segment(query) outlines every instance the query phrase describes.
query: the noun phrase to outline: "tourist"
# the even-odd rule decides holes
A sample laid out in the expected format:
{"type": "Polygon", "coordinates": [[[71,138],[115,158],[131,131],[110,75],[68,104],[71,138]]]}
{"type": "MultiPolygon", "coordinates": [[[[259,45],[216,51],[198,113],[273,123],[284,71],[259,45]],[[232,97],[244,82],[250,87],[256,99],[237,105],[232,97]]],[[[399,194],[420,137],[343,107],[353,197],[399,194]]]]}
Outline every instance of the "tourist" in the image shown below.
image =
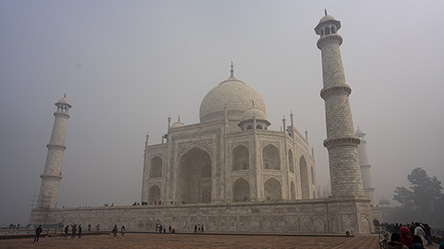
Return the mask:
{"type": "Polygon", "coordinates": [[[82,229],[81,224],[79,224],[79,228],[77,229],[79,229],[78,233],[78,237],[80,240],[82,233],[82,229]]]}
{"type": "Polygon", "coordinates": [[[202,223],[201,228],[201,232],[204,232],[204,225],[202,223]]]}
{"type": "Polygon", "coordinates": [[[77,226],[76,224],[70,226],[72,226],[72,234],[71,238],[74,239],[76,235],[77,229],[76,225],[77,226]]]}
{"type": "Polygon", "coordinates": [[[98,233],[98,230],[99,232],[100,226],[98,223],[96,227],[98,233]]]}
{"type": "Polygon", "coordinates": [[[159,233],[162,233],[162,226],[163,225],[159,224],[159,233]]]}
{"type": "Polygon", "coordinates": [[[444,249],[444,242],[443,240],[440,244],[439,249],[444,249]]]}
{"type": "Polygon", "coordinates": [[[414,235],[413,238],[413,245],[412,249],[424,249],[423,245],[423,241],[421,237],[418,235],[414,235]]]}
{"type": "Polygon", "coordinates": [[[116,224],[112,230],[113,238],[114,239],[115,239],[117,235],[118,229],[116,224]]]}
{"type": "Polygon", "coordinates": [[[89,224],[88,227],[88,232],[92,231],[91,230],[91,224],[89,224]]]}
{"type": "Polygon", "coordinates": [[[125,231],[125,226],[122,226],[121,229],[121,239],[125,238],[124,237],[125,231]]]}
{"type": "Polygon", "coordinates": [[[195,224],[194,229],[194,233],[198,232],[197,231],[197,224],[195,224]]]}
{"type": "Polygon", "coordinates": [[[198,224],[198,229],[199,233],[201,230],[201,226],[202,225],[198,224]]]}
{"type": "Polygon", "coordinates": [[[168,231],[170,234],[172,229],[171,225],[170,225],[168,229],[168,231]]]}
{"type": "Polygon", "coordinates": [[[412,237],[410,235],[410,229],[408,227],[404,226],[400,228],[400,232],[401,236],[400,242],[407,246],[408,248],[412,248],[413,246],[412,237]]]}
{"type": "Polygon", "coordinates": [[[35,231],[36,234],[33,242],[34,243],[39,241],[40,234],[41,234],[43,230],[40,224],[39,226],[35,231]]]}
{"type": "Polygon", "coordinates": [[[408,247],[400,242],[400,235],[397,233],[392,233],[391,236],[391,240],[392,241],[388,242],[386,249],[409,249],[408,247]]]}
{"type": "Polygon", "coordinates": [[[427,224],[423,224],[424,228],[423,231],[424,229],[425,234],[425,238],[426,238],[428,242],[427,244],[429,245],[433,245],[431,237],[431,229],[429,225],[427,224]]]}
{"type": "Polygon", "coordinates": [[[418,222],[416,222],[415,225],[414,235],[418,235],[421,239],[423,243],[421,244],[424,245],[427,243],[427,242],[425,238],[425,233],[424,231],[418,222]]]}
{"type": "Polygon", "coordinates": [[[163,233],[166,233],[166,225],[163,225],[163,233]]]}
{"type": "Polygon", "coordinates": [[[158,231],[158,224],[156,223],[155,227],[155,231],[158,231]]]}
{"type": "Polygon", "coordinates": [[[68,224],[65,228],[64,232],[65,232],[64,238],[66,239],[69,232],[69,228],[68,224]]]}

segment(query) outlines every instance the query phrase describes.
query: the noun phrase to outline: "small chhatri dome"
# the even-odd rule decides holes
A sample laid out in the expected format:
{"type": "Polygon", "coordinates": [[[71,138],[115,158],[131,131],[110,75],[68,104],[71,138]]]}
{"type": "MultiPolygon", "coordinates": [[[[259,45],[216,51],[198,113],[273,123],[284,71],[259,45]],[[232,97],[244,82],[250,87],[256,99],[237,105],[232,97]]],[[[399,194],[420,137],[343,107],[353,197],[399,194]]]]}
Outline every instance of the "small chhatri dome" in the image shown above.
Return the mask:
{"type": "Polygon", "coordinates": [[[184,123],[180,122],[180,115],[178,118],[178,121],[174,123],[169,127],[171,128],[175,128],[185,126],[184,123]]]}
{"type": "Polygon", "coordinates": [[[200,123],[217,120],[223,120],[225,116],[225,108],[226,108],[228,119],[240,121],[242,119],[244,112],[248,110],[251,106],[251,103],[254,102],[256,107],[264,114],[266,114],[266,110],[265,105],[261,97],[254,89],[250,87],[244,82],[234,77],[234,70],[232,68],[230,77],[211,90],[204,98],[201,103],[200,110],[200,123]]]}
{"type": "MultiPolygon", "coordinates": [[[[316,34],[324,36],[322,35],[324,35],[323,31],[320,31],[327,27],[329,27],[329,31],[330,29],[330,27],[334,26],[335,28],[335,32],[330,32],[332,33],[336,33],[341,27],[341,23],[332,16],[327,14],[327,12],[325,9],[325,14],[320,20],[318,24],[315,28],[314,31],[315,29],[316,34]]],[[[326,35],[328,35],[329,34],[324,34],[326,35]]]]}
{"type": "Polygon", "coordinates": [[[59,105],[66,105],[70,107],[70,108],[72,107],[68,100],[67,101],[66,95],[66,93],[63,98],[62,98],[56,103],[54,104],[58,106],[59,105]]]}
{"type": "Polygon", "coordinates": [[[252,120],[255,118],[257,120],[267,120],[266,117],[265,113],[261,110],[255,106],[251,106],[247,111],[245,111],[242,117],[242,121],[245,121],[252,120]]]}
{"type": "Polygon", "coordinates": [[[319,23],[325,22],[328,21],[336,21],[336,20],[333,16],[329,15],[326,15],[320,19],[319,23]]]}

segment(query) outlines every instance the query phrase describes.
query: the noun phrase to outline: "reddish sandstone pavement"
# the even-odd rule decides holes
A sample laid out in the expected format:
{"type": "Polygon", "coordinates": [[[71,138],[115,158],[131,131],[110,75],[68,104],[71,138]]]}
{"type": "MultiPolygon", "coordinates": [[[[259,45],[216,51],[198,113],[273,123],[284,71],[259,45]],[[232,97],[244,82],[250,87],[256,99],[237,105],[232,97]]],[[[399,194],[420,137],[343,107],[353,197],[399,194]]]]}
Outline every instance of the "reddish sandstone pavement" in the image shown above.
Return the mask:
{"type": "Polygon", "coordinates": [[[11,249],[21,248],[25,249],[30,248],[56,248],[71,249],[88,248],[99,249],[156,248],[197,248],[201,249],[212,248],[277,248],[281,249],[290,248],[316,249],[319,248],[340,249],[338,248],[355,249],[361,248],[370,249],[379,249],[378,239],[378,235],[369,235],[352,237],[348,238],[344,237],[323,237],[301,236],[257,235],[240,235],[190,234],[164,234],[142,233],[126,233],[124,239],[113,239],[111,235],[94,235],[84,236],[80,239],[65,239],[61,237],[51,237],[41,238],[39,242],[34,244],[32,238],[27,238],[0,240],[0,248],[11,249]]]}

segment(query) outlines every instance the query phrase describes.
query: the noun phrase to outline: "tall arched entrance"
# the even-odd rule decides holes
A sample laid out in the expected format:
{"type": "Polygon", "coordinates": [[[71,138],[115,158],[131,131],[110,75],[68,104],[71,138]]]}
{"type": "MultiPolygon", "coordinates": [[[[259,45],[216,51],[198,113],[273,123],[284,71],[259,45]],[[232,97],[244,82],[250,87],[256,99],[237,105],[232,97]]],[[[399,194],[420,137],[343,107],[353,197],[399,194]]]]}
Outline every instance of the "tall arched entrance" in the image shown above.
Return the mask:
{"type": "Polygon", "coordinates": [[[190,203],[211,203],[211,191],[212,187],[211,178],[211,159],[207,152],[195,147],[183,155],[179,160],[177,194],[177,200],[181,202],[190,203]]]}
{"type": "Polygon", "coordinates": [[[301,183],[302,199],[309,199],[310,197],[308,174],[308,170],[305,158],[303,157],[305,156],[301,156],[300,161],[300,173],[301,183]]]}

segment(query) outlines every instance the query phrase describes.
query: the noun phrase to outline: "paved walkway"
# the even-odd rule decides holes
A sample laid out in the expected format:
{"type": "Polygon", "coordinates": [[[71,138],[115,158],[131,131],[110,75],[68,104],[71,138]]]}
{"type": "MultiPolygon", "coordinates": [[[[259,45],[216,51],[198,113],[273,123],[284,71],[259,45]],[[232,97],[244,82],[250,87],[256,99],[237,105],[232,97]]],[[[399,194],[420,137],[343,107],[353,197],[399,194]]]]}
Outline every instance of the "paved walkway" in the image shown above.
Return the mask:
{"type": "Polygon", "coordinates": [[[32,238],[28,238],[0,240],[0,248],[10,249],[21,248],[58,248],[68,249],[91,248],[95,249],[146,248],[197,248],[201,249],[214,248],[277,248],[281,249],[290,248],[316,249],[318,248],[341,249],[339,248],[354,249],[362,248],[369,249],[379,249],[378,239],[378,235],[372,235],[358,236],[349,238],[343,237],[322,237],[300,236],[252,235],[225,235],[203,234],[168,234],[126,233],[124,239],[113,239],[111,235],[93,235],[85,236],[80,239],[65,239],[61,237],[51,237],[41,238],[39,242],[34,244],[32,238]]]}

